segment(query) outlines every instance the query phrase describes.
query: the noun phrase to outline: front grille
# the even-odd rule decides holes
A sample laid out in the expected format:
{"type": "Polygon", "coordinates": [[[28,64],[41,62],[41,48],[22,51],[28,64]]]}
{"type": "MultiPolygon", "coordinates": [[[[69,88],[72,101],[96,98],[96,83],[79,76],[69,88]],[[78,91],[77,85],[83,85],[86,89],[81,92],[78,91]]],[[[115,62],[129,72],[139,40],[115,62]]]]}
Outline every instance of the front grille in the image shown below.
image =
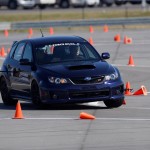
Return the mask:
{"type": "Polygon", "coordinates": [[[86,98],[90,98],[101,97],[105,97],[110,95],[110,93],[109,89],[105,89],[105,90],[91,91],[81,91],[83,92],[77,91],[69,92],[69,96],[71,99],[86,98]]]}
{"type": "Polygon", "coordinates": [[[89,80],[85,80],[86,77],[81,77],[71,78],[70,80],[75,84],[95,84],[103,82],[104,78],[104,76],[100,76],[96,77],[91,77],[91,79],[89,80]]]}

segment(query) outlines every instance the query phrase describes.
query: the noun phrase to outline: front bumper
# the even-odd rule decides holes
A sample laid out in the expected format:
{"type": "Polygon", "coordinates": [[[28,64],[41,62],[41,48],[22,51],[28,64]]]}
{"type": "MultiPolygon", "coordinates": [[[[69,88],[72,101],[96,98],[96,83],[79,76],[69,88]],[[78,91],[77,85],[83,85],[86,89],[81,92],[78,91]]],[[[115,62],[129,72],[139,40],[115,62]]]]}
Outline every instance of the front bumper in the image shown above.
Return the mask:
{"type": "Polygon", "coordinates": [[[48,88],[42,87],[40,88],[41,94],[41,98],[43,103],[82,103],[87,102],[100,101],[111,100],[111,99],[115,100],[120,99],[124,99],[124,84],[121,82],[115,82],[117,83],[109,84],[101,84],[83,85],[58,85],[52,86],[48,88]]]}

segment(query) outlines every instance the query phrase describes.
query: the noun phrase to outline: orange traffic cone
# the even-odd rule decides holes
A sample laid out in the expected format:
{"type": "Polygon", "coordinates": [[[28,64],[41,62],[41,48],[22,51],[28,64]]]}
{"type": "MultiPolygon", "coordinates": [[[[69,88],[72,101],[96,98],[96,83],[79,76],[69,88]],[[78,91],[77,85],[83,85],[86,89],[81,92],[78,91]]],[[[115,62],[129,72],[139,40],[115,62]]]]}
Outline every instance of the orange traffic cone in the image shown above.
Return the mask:
{"type": "Polygon", "coordinates": [[[134,61],[132,55],[130,55],[128,65],[131,66],[135,66],[134,63],[134,61]]]}
{"type": "Polygon", "coordinates": [[[96,119],[95,116],[92,115],[84,112],[81,112],[80,115],[80,119],[96,119]]]}
{"type": "Polygon", "coordinates": [[[124,44],[128,44],[128,37],[126,35],[124,38],[124,44]]]}
{"type": "Polygon", "coordinates": [[[120,34],[118,34],[114,37],[114,41],[119,42],[120,42],[121,38],[120,39],[120,34]]]}
{"type": "Polygon", "coordinates": [[[133,93],[133,95],[147,95],[147,91],[146,87],[142,85],[140,89],[133,93]]]}
{"type": "Polygon", "coordinates": [[[124,99],[122,104],[125,105],[126,105],[126,101],[124,99]]]}
{"type": "Polygon", "coordinates": [[[8,37],[9,34],[7,29],[5,29],[4,32],[4,36],[7,37],[8,37]]]}
{"type": "Polygon", "coordinates": [[[28,33],[31,37],[33,34],[33,29],[31,28],[29,28],[28,33]]]}
{"type": "Polygon", "coordinates": [[[19,100],[16,106],[16,110],[15,115],[13,119],[24,119],[21,107],[19,100]]]}
{"type": "Polygon", "coordinates": [[[132,44],[132,38],[128,38],[126,35],[124,38],[124,44],[132,44]]]}
{"type": "Polygon", "coordinates": [[[126,84],[125,95],[128,96],[132,95],[131,90],[132,90],[130,84],[130,82],[127,82],[126,84]]]}
{"type": "Polygon", "coordinates": [[[128,38],[128,40],[127,38],[128,44],[132,44],[132,38],[128,38]]]}
{"type": "Polygon", "coordinates": [[[89,32],[92,33],[94,32],[94,30],[93,26],[90,26],[89,28],[89,32]]]}
{"type": "Polygon", "coordinates": [[[94,44],[93,40],[90,36],[89,41],[89,42],[92,46],[94,44]]]}
{"type": "Polygon", "coordinates": [[[5,48],[3,46],[1,49],[1,57],[5,57],[6,53],[5,55],[5,48]]]}
{"type": "Polygon", "coordinates": [[[54,31],[52,27],[50,27],[49,30],[50,35],[53,35],[54,33],[54,31]]]}
{"type": "Polygon", "coordinates": [[[104,25],[103,30],[104,32],[108,32],[108,30],[109,30],[107,25],[104,25]]]}

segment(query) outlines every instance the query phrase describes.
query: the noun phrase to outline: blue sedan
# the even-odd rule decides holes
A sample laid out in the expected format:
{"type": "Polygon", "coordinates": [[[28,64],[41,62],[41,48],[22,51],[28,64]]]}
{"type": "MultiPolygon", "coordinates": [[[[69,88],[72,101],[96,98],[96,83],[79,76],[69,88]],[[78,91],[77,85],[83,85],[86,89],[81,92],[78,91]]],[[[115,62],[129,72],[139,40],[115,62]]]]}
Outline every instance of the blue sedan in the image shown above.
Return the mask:
{"type": "Polygon", "coordinates": [[[91,44],[84,39],[80,37],[76,36],[54,36],[50,37],[44,37],[31,39],[27,39],[19,41],[14,42],[12,46],[9,54],[6,58],[3,64],[1,69],[0,80],[0,89],[3,102],[6,105],[11,105],[16,104],[17,100],[26,100],[31,101],[37,108],[43,104],[48,103],[52,104],[57,103],[81,103],[97,101],[103,101],[107,107],[111,108],[114,107],[118,107],[122,105],[124,98],[124,84],[122,80],[118,69],[107,62],[105,60],[110,58],[109,53],[103,53],[100,55],[91,44]]]}

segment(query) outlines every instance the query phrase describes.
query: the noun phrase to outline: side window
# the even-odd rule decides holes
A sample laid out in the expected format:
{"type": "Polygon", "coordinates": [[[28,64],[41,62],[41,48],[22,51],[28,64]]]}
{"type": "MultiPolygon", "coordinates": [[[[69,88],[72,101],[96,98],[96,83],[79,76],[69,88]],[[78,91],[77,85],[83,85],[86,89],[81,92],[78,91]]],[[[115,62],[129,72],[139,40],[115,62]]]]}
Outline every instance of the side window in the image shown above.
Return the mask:
{"type": "Polygon", "coordinates": [[[14,59],[18,61],[20,60],[22,55],[25,44],[26,43],[20,42],[22,43],[19,43],[17,47],[13,56],[14,59]]]}
{"type": "Polygon", "coordinates": [[[29,59],[30,63],[32,60],[32,48],[30,44],[26,44],[25,49],[23,55],[23,59],[29,59]]]}
{"type": "Polygon", "coordinates": [[[12,46],[9,54],[11,59],[12,57],[12,56],[17,46],[17,43],[14,43],[16,44],[12,44],[14,45],[12,46]]]}
{"type": "Polygon", "coordinates": [[[91,59],[95,59],[99,58],[99,57],[95,51],[94,52],[93,47],[92,49],[90,45],[84,45],[85,47],[86,53],[88,58],[91,59]]]}

